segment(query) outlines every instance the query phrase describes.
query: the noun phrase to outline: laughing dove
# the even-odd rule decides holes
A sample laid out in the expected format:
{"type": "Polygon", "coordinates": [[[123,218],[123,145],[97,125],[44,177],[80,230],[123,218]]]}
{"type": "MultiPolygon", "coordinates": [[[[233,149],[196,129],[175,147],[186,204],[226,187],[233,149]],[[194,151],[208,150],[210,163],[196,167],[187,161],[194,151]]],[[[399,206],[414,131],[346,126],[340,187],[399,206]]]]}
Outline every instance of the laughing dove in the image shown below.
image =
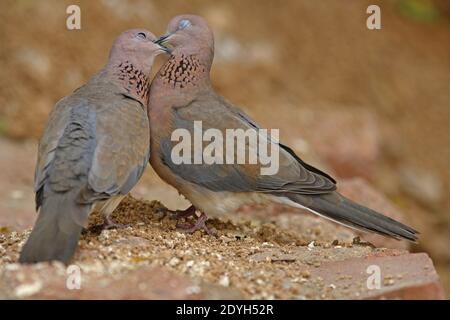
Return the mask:
{"type": "MultiPolygon", "coordinates": [[[[398,239],[417,240],[417,231],[403,224],[349,200],[337,192],[335,180],[325,173],[304,162],[288,147],[269,138],[269,143],[277,145],[279,152],[279,169],[275,174],[261,175],[261,164],[219,163],[192,163],[180,162],[173,158],[173,150],[177,145],[171,134],[177,129],[186,129],[191,135],[195,135],[195,121],[201,122],[202,130],[215,129],[223,133],[229,129],[261,129],[249,116],[217,94],[212,87],[210,79],[210,71],[214,54],[213,33],[203,18],[191,15],[183,15],[173,18],[168,26],[167,33],[156,42],[173,48],[168,61],[159,71],[151,85],[149,101],[149,114],[151,126],[151,153],[150,163],[159,176],[174,187],[194,205],[181,213],[189,214],[197,210],[202,213],[196,224],[191,226],[190,231],[202,228],[208,231],[205,225],[206,214],[217,215],[235,210],[245,204],[276,202],[299,208],[306,208],[314,213],[349,227],[378,233],[398,239]]],[[[244,147],[249,151],[251,145],[247,143],[244,147]]]]}
{"type": "Polygon", "coordinates": [[[21,253],[19,261],[23,263],[57,260],[67,263],[72,258],[82,230],[91,211],[98,208],[106,217],[106,222],[111,223],[109,216],[142,175],[150,156],[149,141],[149,126],[147,112],[149,77],[154,58],[166,49],[155,43],[156,37],[145,29],[133,29],[122,33],[114,42],[106,65],[84,85],[57,103],[52,112],[39,146],[35,177],[36,207],[39,213],[36,223],[21,253]]]}

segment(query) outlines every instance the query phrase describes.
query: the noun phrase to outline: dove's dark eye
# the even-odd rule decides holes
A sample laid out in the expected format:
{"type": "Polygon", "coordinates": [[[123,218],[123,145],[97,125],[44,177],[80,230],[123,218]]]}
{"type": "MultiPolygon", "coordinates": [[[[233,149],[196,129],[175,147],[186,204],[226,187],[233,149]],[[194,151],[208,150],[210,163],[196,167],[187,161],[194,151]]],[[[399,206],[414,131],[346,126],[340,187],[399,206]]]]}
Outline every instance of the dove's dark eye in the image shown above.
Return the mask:
{"type": "Polygon", "coordinates": [[[184,20],[186,19],[182,20],[179,23],[179,27],[180,31],[182,29],[184,29],[192,25],[190,21],[188,20],[184,20]]]}
{"type": "Polygon", "coordinates": [[[142,32],[139,33],[135,36],[139,39],[144,40],[146,39],[146,34],[142,32]]]}

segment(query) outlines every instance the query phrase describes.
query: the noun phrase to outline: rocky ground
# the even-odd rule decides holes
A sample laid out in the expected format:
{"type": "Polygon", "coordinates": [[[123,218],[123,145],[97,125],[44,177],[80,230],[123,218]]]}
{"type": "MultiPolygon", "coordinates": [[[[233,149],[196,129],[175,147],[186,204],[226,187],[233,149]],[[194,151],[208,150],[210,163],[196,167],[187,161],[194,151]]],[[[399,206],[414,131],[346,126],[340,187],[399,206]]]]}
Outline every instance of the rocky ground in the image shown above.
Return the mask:
{"type": "Polygon", "coordinates": [[[141,201],[128,197],[115,212],[114,217],[118,222],[129,224],[128,228],[116,230],[100,230],[102,219],[97,215],[92,216],[89,227],[84,232],[73,263],[81,268],[81,288],[72,290],[67,289],[68,274],[65,266],[59,263],[24,266],[15,263],[28,232],[10,232],[4,229],[0,235],[0,298],[27,298],[50,299],[60,298],[107,299],[346,299],[371,299],[392,298],[415,299],[443,299],[444,295],[438,276],[428,255],[424,253],[409,254],[406,250],[377,248],[367,242],[363,242],[350,231],[336,228],[320,219],[301,213],[286,212],[281,208],[271,208],[271,220],[257,219],[246,210],[236,217],[213,219],[207,224],[218,234],[213,237],[199,231],[188,235],[176,231],[175,222],[165,208],[158,202],[141,201]],[[367,283],[371,266],[379,267],[381,272],[380,288],[369,290],[367,283]]]}

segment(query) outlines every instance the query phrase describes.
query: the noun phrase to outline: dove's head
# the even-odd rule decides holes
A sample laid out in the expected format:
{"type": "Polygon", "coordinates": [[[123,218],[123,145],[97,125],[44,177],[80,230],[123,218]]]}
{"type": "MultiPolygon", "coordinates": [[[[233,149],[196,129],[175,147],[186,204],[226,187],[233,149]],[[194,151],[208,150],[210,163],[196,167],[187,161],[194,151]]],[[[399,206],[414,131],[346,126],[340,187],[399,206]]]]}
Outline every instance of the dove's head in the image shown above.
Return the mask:
{"type": "Polygon", "coordinates": [[[212,60],[214,52],[214,39],[212,31],[204,18],[194,15],[180,15],[175,17],[169,22],[166,33],[157,40],[156,43],[173,48],[172,53],[181,52],[185,54],[194,54],[198,55],[202,54],[208,57],[212,60]]]}
{"type": "Polygon", "coordinates": [[[163,52],[167,52],[166,48],[156,43],[156,38],[150,31],[143,29],[132,29],[124,32],[119,35],[114,42],[111,51],[110,50],[109,62],[115,65],[125,62],[129,62],[137,69],[147,74],[150,73],[155,57],[163,52]]]}

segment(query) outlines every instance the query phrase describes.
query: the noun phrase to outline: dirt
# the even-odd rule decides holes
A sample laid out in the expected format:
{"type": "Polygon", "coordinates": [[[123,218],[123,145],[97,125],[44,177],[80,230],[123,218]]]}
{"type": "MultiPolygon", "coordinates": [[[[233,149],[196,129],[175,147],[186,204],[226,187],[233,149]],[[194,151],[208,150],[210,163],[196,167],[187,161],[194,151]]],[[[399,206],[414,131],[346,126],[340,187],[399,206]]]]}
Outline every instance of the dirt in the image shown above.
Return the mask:
{"type": "MultiPolygon", "coordinates": [[[[353,286],[357,286],[361,290],[358,283],[348,283],[345,273],[341,275],[342,283],[335,281],[333,290],[323,284],[323,278],[314,274],[314,270],[324,264],[372,255],[381,255],[390,249],[377,249],[356,239],[344,242],[338,240],[328,241],[321,240],[319,224],[313,233],[300,233],[292,228],[281,228],[277,217],[272,223],[263,223],[258,219],[249,220],[248,214],[245,219],[234,217],[233,221],[227,218],[210,220],[206,223],[218,234],[211,236],[200,230],[190,235],[176,231],[176,221],[171,218],[171,213],[157,201],[139,201],[128,196],[120,205],[113,215],[116,222],[128,224],[127,228],[115,230],[103,230],[101,226],[103,219],[96,213],[91,216],[88,228],[83,233],[74,261],[89,272],[114,275],[119,275],[146,265],[157,266],[185,276],[203,284],[219,285],[226,288],[230,287],[239,292],[239,296],[248,299],[307,299],[348,298],[353,286]]],[[[0,267],[16,262],[20,248],[29,232],[8,232],[4,230],[0,235],[0,245],[3,251],[0,255],[0,267]]]]}

